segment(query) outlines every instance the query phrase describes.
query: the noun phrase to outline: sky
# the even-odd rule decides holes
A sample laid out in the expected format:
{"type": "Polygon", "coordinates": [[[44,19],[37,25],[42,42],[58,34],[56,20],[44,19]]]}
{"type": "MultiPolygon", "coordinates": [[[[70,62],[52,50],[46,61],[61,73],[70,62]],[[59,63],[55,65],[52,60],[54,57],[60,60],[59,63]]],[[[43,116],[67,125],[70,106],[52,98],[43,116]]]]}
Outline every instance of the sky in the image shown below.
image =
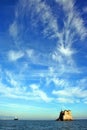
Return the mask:
{"type": "Polygon", "coordinates": [[[87,118],[87,0],[77,0],[0,0],[0,119],[13,119],[15,115],[20,119],[50,119],[55,120],[58,116],[60,111],[66,109],[70,109],[72,112],[73,118],[87,118]]]}

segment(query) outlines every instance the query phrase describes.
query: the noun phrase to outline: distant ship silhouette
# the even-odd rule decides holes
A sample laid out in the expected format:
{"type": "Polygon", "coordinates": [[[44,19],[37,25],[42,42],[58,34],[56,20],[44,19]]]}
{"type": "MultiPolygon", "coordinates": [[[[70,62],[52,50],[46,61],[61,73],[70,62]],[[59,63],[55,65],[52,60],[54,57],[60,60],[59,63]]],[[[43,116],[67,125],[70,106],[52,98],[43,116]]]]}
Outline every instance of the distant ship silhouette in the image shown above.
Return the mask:
{"type": "Polygon", "coordinates": [[[17,116],[16,118],[15,116],[14,120],[18,120],[17,116]]]}

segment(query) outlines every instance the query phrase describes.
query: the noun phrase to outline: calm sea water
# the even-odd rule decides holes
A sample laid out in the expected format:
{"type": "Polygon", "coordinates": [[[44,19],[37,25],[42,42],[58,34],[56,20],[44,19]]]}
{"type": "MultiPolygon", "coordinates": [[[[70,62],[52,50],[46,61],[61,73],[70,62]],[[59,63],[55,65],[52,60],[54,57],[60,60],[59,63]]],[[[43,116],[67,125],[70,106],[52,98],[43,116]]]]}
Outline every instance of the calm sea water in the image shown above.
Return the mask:
{"type": "Polygon", "coordinates": [[[87,120],[83,120],[67,121],[63,121],[65,122],[60,121],[56,122],[58,121],[36,121],[20,120],[15,121],[17,120],[0,120],[0,130],[87,130],[87,120]]]}

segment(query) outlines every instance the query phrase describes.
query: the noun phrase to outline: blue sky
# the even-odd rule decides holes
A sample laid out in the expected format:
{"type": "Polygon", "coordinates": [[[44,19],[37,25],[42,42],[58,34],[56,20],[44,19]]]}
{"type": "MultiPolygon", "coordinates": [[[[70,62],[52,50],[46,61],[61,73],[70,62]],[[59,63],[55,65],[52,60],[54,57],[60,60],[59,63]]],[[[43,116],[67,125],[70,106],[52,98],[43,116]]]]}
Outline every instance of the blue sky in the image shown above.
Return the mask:
{"type": "Polygon", "coordinates": [[[56,119],[61,109],[71,109],[73,114],[73,118],[87,118],[87,56],[87,1],[79,0],[33,0],[0,0],[0,62],[0,118],[12,118],[17,115],[21,119],[56,119]]]}

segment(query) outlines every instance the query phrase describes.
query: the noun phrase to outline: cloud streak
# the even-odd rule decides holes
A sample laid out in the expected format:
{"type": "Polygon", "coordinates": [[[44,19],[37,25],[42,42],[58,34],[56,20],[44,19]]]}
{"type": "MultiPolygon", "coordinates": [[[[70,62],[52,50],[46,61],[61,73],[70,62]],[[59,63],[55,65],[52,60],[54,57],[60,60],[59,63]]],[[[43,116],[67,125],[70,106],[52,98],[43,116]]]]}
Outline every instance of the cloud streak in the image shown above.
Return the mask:
{"type": "Polygon", "coordinates": [[[0,86],[0,93],[3,98],[4,95],[4,97],[16,99],[28,100],[35,101],[40,101],[49,102],[53,99],[51,98],[49,98],[46,93],[41,90],[37,89],[39,88],[33,90],[32,88],[32,91],[27,91],[27,87],[18,86],[14,87],[10,87],[6,86],[5,85],[1,83],[0,86]]]}
{"type": "Polygon", "coordinates": [[[69,83],[68,86],[60,89],[61,90],[53,90],[53,92],[52,93],[57,96],[57,99],[56,100],[60,102],[66,102],[64,103],[70,102],[68,103],[73,103],[77,102],[77,103],[81,102],[85,103],[86,101],[87,96],[87,92],[86,88],[87,90],[86,83],[87,79],[86,78],[79,80],[78,79],[75,83],[75,85],[74,87],[72,83],[71,86],[69,83]]]}
{"type": "Polygon", "coordinates": [[[15,21],[10,25],[9,30],[10,35],[14,38],[17,38],[19,30],[18,29],[18,23],[17,25],[16,21],[15,21]]]}
{"type": "Polygon", "coordinates": [[[25,54],[21,51],[17,51],[11,50],[8,52],[8,57],[9,61],[17,61],[17,60],[22,58],[24,55],[25,54]]]}
{"type": "Polygon", "coordinates": [[[4,82],[3,84],[3,79],[1,79],[0,84],[0,92],[1,96],[7,97],[10,98],[18,99],[29,100],[42,101],[47,102],[51,102],[53,99],[46,94],[46,92],[45,92],[41,89],[40,88],[37,84],[31,84],[28,86],[23,86],[21,82],[20,83],[20,79],[17,79],[15,75],[10,72],[6,71],[5,74],[6,72],[6,78],[4,78],[7,83],[8,83],[7,86],[4,82]]]}
{"type": "MultiPolygon", "coordinates": [[[[15,18],[13,22],[10,27],[10,35],[12,32],[13,37],[16,36],[17,32],[22,33],[25,35],[25,32],[29,33],[28,32],[30,25],[37,27],[38,29],[41,28],[40,33],[44,34],[45,37],[56,39],[56,43],[57,43],[55,47],[51,53],[51,58],[49,53],[48,55],[49,61],[53,60],[53,62],[58,62],[56,63],[60,65],[58,66],[64,66],[66,71],[67,66],[73,69],[76,68],[75,63],[73,56],[76,52],[72,46],[74,42],[78,39],[85,39],[87,32],[85,27],[84,22],[79,12],[75,6],[75,4],[74,0],[68,1],[70,0],[55,0],[55,1],[58,6],[58,8],[62,8],[59,10],[62,11],[64,15],[64,16],[62,19],[59,14],[59,17],[58,15],[58,12],[55,12],[56,14],[55,16],[51,7],[46,1],[36,0],[23,0],[21,1],[19,0],[15,13],[15,18]],[[24,20],[25,17],[27,22],[27,24],[26,25],[22,23],[24,20]],[[60,20],[61,20],[63,24],[61,29],[59,28],[60,26],[60,20]],[[21,19],[21,21],[20,25],[18,24],[20,19],[21,19]],[[18,12],[20,12],[21,10],[22,14],[18,12]],[[27,30],[26,28],[25,26],[27,26],[27,30]],[[56,15],[57,15],[58,17],[56,17],[56,15]],[[26,31],[24,31],[25,29],[26,31]],[[28,22],[29,21],[31,22],[28,22]],[[18,30],[20,31],[17,31],[18,30]]],[[[39,59],[38,62],[42,58],[38,54],[39,58],[37,56],[36,59],[39,59]]],[[[45,58],[43,52],[41,55],[45,58]]],[[[27,51],[30,57],[30,52],[27,51]]],[[[74,73],[76,71],[75,69],[74,73]]],[[[16,40],[16,37],[15,38],[16,40]]]]}
{"type": "MultiPolygon", "coordinates": [[[[14,62],[22,58],[27,59],[27,63],[30,64],[41,65],[41,67],[45,65],[46,69],[41,69],[41,70],[37,72],[32,71],[29,76],[33,78],[39,77],[40,78],[40,82],[41,84],[44,80],[45,81],[45,85],[48,86],[53,83],[56,88],[52,90],[51,94],[56,95],[57,97],[57,101],[62,102],[67,102],[71,103],[75,102],[75,97],[77,97],[77,99],[81,98],[86,98],[87,91],[79,87],[79,84],[73,86],[69,86],[70,84],[69,79],[67,75],[71,76],[71,74],[77,74],[81,72],[78,67],[74,58],[77,53],[77,48],[75,49],[74,41],[75,42],[80,41],[85,39],[87,37],[87,33],[84,21],[82,18],[78,8],[75,5],[75,1],[73,0],[56,0],[53,2],[57,5],[58,9],[63,13],[62,19],[57,9],[55,12],[55,16],[52,8],[47,2],[48,1],[36,0],[19,0],[17,7],[16,6],[15,17],[13,23],[10,25],[9,30],[11,36],[16,40],[18,37],[23,36],[26,34],[28,35],[29,30],[32,25],[33,29],[37,29],[36,33],[38,33],[42,36],[45,36],[46,39],[50,39],[55,40],[56,44],[53,47],[50,52],[41,52],[34,48],[33,44],[31,48],[24,47],[22,51],[15,51],[13,50],[9,51],[8,56],[9,61],[14,61],[14,62]],[[23,24],[24,20],[25,18],[26,24],[23,24]],[[61,26],[60,21],[62,21],[62,25],[61,26]],[[20,25],[19,24],[19,20],[20,22],[21,20],[20,25]]],[[[19,94],[19,90],[24,92],[21,94],[26,93],[26,96],[25,97],[21,95],[19,97],[28,99],[28,95],[29,96],[36,98],[37,100],[40,99],[46,102],[50,102],[53,100],[53,96],[52,98],[48,97],[46,93],[40,88],[36,85],[33,84],[28,87],[30,87],[32,92],[27,93],[26,92],[26,88],[25,90],[21,90],[20,86],[18,92],[19,94]]],[[[11,83],[13,84],[14,81],[12,79],[11,83]]],[[[24,72],[24,76],[26,75],[24,72]]]]}
{"type": "Polygon", "coordinates": [[[81,39],[85,39],[83,38],[87,37],[87,33],[86,28],[84,25],[84,20],[83,20],[79,11],[76,7],[75,5],[75,1],[73,0],[69,1],[69,0],[64,1],[66,0],[56,0],[57,3],[61,5],[64,11],[66,17],[64,18],[66,18],[64,22],[66,24],[64,26],[65,32],[66,30],[68,35],[66,35],[66,38],[69,38],[68,34],[69,35],[71,36],[70,39],[74,40],[76,34],[76,32],[78,36],[79,35],[81,39]],[[72,30],[72,34],[71,32],[72,30]]]}

